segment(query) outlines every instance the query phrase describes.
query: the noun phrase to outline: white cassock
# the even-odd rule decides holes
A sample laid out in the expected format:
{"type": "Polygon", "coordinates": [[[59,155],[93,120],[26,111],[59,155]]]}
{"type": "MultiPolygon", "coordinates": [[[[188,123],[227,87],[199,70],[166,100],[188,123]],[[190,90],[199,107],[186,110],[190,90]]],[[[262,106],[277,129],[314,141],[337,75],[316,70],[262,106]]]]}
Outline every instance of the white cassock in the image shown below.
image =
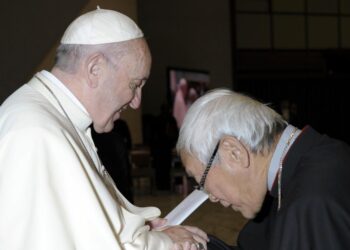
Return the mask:
{"type": "Polygon", "coordinates": [[[165,233],[150,230],[145,221],[154,219],[160,215],[159,209],[154,207],[139,208],[133,205],[124,198],[100,163],[93,143],[91,139],[89,127],[91,119],[79,102],[60,86],[54,83],[57,79],[46,71],[35,74],[36,76],[11,95],[0,107],[0,250],[100,250],[135,249],[162,250],[171,249],[173,243],[165,233]],[[56,96],[73,123],[68,120],[54,96],[56,96]],[[48,86],[51,92],[44,85],[48,86]]]}

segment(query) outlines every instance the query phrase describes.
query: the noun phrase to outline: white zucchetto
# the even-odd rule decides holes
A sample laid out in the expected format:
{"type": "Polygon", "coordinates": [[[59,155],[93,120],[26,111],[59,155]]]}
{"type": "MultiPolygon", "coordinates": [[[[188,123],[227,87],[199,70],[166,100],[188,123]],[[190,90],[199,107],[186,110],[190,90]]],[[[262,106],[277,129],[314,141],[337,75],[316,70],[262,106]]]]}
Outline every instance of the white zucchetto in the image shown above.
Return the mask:
{"type": "Polygon", "coordinates": [[[125,15],[113,10],[101,9],[98,6],[97,9],[84,14],[73,21],[66,30],[61,40],[61,44],[72,44],[93,45],[120,42],[142,37],[143,37],[143,33],[134,21],[125,15]]]}

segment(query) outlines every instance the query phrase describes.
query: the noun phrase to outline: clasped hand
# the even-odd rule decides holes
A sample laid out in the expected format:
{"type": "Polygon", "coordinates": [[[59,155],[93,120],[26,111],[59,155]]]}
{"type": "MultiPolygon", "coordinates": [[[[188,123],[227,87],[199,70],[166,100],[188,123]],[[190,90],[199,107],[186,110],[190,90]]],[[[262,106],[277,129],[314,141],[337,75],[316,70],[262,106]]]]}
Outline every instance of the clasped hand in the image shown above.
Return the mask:
{"type": "Polygon", "coordinates": [[[161,231],[168,235],[174,243],[173,250],[198,250],[198,243],[201,243],[205,250],[207,250],[207,243],[209,239],[206,233],[202,230],[196,227],[188,226],[169,226],[163,227],[166,223],[166,219],[158,218],[157,219],[150,221],[149,224],[152,230],[156,230],[161,231]]]}

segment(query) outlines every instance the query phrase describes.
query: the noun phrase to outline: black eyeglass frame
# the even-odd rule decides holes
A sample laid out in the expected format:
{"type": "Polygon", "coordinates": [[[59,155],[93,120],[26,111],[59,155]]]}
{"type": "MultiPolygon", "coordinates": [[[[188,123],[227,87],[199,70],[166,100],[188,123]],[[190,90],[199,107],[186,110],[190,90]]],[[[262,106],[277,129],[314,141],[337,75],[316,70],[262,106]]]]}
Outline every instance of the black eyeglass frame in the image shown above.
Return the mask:
{"type": "Polygon", "coordinates": [[[199,190],[204,190],[204,187],[206,179],[210,169],[211,169],[212,164],[216,156],[217,152],[219,148],[220,142],[220,140],[219,140],[215,147],[215,148],[210,158],[202,176],[199,183],[195,188],[199,190]]]}

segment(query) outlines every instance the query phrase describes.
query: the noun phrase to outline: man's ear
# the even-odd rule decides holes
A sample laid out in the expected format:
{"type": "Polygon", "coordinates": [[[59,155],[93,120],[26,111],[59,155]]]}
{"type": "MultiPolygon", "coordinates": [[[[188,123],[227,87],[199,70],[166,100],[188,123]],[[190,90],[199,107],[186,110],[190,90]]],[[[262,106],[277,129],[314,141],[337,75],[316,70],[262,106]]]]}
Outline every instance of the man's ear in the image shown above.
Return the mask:
{"type": "Polygon", "coordinates": [[[234,166],[249,167],[250,163],[250,156],[248,151],[244,144],[236,138],[232,136],[224,136],[221,140],[220,144],[221,152],[220,157],[230,165],[228,166],[234,166]]]}
{"type": "Polygon", "coordinates": [[[86,68],[87,80],[88,78],[87,84],[92,88],[96,88],[99,84],[100,80],[102,79],[107,62],[104,56],[100,53],[95,53],[93,54],[87,58],[86,63],[86,68]]]}

